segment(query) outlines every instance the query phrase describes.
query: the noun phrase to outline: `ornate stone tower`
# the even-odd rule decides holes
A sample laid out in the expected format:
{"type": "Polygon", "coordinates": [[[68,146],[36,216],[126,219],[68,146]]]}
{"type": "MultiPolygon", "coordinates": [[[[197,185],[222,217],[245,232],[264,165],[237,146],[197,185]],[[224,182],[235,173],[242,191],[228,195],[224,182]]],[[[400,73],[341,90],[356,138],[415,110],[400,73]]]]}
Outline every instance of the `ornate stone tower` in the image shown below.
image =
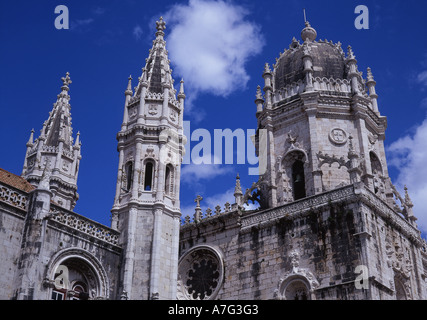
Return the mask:
{"type": "Polygon", "coordinates": [[[177,97],[173,84],[164,35],[165,23],[161,17],[157,24],[156,38],[151,49],[141,76],[133,93],[130,76],[125,96],[125,102],[123,122],[117,137],[118,141],[119,161],[115,200],[112,211],[112,228],[119,230],[122,234],[120,239],[123,249],[120,286],[118,294],[128,299],[172,299],[176,297],[180,211],[179,193],[180,187],[180,170],[185,141],[183,131],[184,89],[182,80],[177,97]]]}
{"type": "Polygon", "coordinates": [[[50,184],[50,190],[53,194],[52,201],[69,210],[73,210],[79,197],[77,190],[77,180],[81,155],[81,143],[79,137],[81,133],[77,133],[77,137],[75,142],[73,142],[71,121],[69,87],[71,83],[68,71],[65,77],[62,78],[63,84],[61,88],[61,93],[59,94],[47,121],[45,121],[39,137],[34,141],[34,130],[32,130],[29,140],[26,145],[27,149],[23,169],[21,176],[32,184],[37,187],[42,179],[43,173],[46,169],[51,171],[50,184]]]}
{"type": "MultiPolygon", "coordinates": [[[[393,206],[393,188],[388,175],[384,146],[384,141],[387,122],[378,109],[375,82],[369,67],[367,71],[367,78],[364,79],[358,69],[354,53],[349,45],[346,55],[341,48],[341,43],[324,40],[316,41],[317,31],[307,22],[301,33],[303,44],[294,38],[288,49],[277,58],[272,71],[267,63],[263,73],[264,82],[264,97],[259,86],[256,96],[258,126],[259,134],[263,130],[266,143],[258,145],[258,152],[265,155],[267,170],[259,179],[259,187],[270,208],[274,207],[360,181],[381,198],[393,206]]],[[[262,141],[261,133],[257,141],[262,141]]]]}

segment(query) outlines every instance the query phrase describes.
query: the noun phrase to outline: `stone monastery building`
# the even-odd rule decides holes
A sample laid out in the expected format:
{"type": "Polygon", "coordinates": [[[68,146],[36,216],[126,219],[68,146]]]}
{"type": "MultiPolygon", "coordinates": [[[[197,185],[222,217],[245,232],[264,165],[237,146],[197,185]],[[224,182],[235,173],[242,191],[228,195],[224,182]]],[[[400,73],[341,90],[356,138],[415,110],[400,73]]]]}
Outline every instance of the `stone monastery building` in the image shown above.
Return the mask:
{"type": "Polygon", "coordinates": [[[117,300],[184,299],[303,299],[427,299],[427,262],[426,243],[422,238],[412,211],[413,205],[405,188],[405,195],[399,194],[389,179],[384,147],[387,118],[380,114],[373,75],[368,67],[366,80],[359,71],[351,46],[344,53],[339,42],[316,40],[317,32],[307,21],[299,41],[294,38],[272,67],[266,64],[263,72],[264,86],[257,88],[255,101],[257,126],[256,148],[265,169],[251,188],[243,191],[237,175],[234,203],[203,212],[200,206],[201,196],[197,197],[194,218],[186,217],[182,223],[180,208],[180,170],[186,139],[183,133],[184,91],[183,80],[175,90],[164,38],[165,22],[160,17],[154,40],[140,78],[133,90],[131,77],[126,88],[123,121],[117,135],[119,159],[111,226],[105,226],[72,211],[78,199],[77,182],[81,152],[79,133],[73,138],[70,113],[69,74],[62,78],[63,85],[55,103],[37,138],[32,131],[26,146],[26,154],[21,177],[0,169],[0,299],[36,300],[105,299],[117,300]],[[245,211],[244,203],[258,201],[259,209],[245,211]]]}

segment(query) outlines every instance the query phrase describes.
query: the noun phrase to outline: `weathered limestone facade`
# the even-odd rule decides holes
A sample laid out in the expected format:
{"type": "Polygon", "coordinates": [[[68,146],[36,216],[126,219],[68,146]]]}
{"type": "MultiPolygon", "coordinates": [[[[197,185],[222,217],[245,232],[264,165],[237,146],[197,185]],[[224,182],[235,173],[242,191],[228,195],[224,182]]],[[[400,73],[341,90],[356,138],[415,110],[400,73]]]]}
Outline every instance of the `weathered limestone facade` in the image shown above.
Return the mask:
{"type": "Polygon", "coordinates": [[[31,132],[21,177],[0,169],[0,299],[36,300],[105,299],[181,299],[185,300],[206,299],[313,299],[427,299],[427,246],[417,227],[408,192],[402,197],[393,185],[388,175],[384,144],[387,121],[379,112],[374,77],[368,67],[366,80],[359,71],[354,53],[350,47],[345,55],[339,43],[316,40],[317,32],[307,23],[301,33],[302,43],[294,38],[288,49],[281,53],[272,70],[267,63],[263,72],[264,86],[257,89],[255,102],[257,124],[256,149],[260,159],[260,176],[244,193],[237,175],[234,196],[236,202],[202,212],[200,204],[203,198],[197,195],[194,219],[187,216],[181,224],[180,193],[180,173],[186,139],[183,134],[184,90],[183,80],[175,90],[164,37],[165,23],[161,17],[157,23],[156,37],[136,86],[132,90],[132,77],[128,79],[122,125],[117,135],[119,160],[111,227],[104,226],[72,211],[77,200],[77,180],[81,151],[79,132],[74,142],[68,93],[71,82],[68,72],[62,80],[61,91],[37,140],[31,132]],[[244,210],[248,201],[259,202],[259,209],[244,210]]]}
{"type": "Polygon", "coordinates": [[[425,285],[426,265],[425,243],[421,239],[418,231],[360,182],[264,211],[247,212],[236,209],[206,217],[198,223],[188,223],[182,227],[180,242],[180,267],[179,298],[186,299],[208,298],[227,299],[295,299],[351,299],[425,299],[427,294],[425,285]],[[356,266],[366,266],[368,272],[366,289],[358,289],[356,266]],[[202,285],[190,277],[197,272],[213,280],[205,285],[206,293],[197,291],[202,285]],[[216,267],[208,275],[201,270],[203,259],[216,267]],[[215,257],[203,253],[208,251],[216,253],[215,257]]]}
{"type": "Polygon", "coordinates": [[[26,189],[33,189],[27,193],[17,185],[22,184],[22,178],[3,171],[0,188],[1,253],[0,299],[39,300],[51,299],[53,294],[58,295],[64,295],[67,291],[68,298],[93,299],[109,299],[117,297],[115,291],[117,279],[117,271],[121,249],[118,245],[118,232],[57,205],[50,201],[52,192],[40,186],[36,188],[27,185],[26,189]],[[10,177],[11,182],[4,183],[6,175],[10,177]],[[86,295],[82,295],[82,290],[86,295]]]}
{"type": "Polygon", "coordinates": [[[215,207],[215,215],[209,208],[204,216],[201,211],[199,197],[193,221],[188,217],[181,229],[178,297],[184,299],[426,299],[426,243],[421,237],[412,212],[413,205],[406,190],[403,198],[392,184],[388,175],[384,146],[387,121],[379,112],[372,70],[367,69],[367,79],[363,78],[351,47],[344,53],[339,42],[316,40],[317,32],[308,22],[301,33],[302,43],[294,38],[288,49],[282,52],[271,70],[267,63],[263,71],[264,87],[258,86],[255,102],[258,123],[256,145],[261,165],[259,180],[243,194],[238,177],[236,183],[235,204],[215,207]],[[242,204],[256,200],[260,205],[258,210],[245,212],[242,204]]]}

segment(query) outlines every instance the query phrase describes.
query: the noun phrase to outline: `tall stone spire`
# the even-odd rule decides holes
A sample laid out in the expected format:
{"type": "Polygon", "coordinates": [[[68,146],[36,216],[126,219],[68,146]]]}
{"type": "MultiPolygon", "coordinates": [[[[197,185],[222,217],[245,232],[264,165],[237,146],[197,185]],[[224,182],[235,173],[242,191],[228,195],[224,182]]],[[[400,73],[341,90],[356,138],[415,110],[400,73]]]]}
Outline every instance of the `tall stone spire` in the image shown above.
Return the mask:
{"type": "MultiPolygon", "coordinates": [[[[141,82],[144,81],[144,76],[147,82],[148,88],[148,92],[155,93],[163,93],[164,84],[165,85],[169,86],[172,90],[174,81],[171,74],[170,62],[168,58],[168,52],[166,49],[166,42],[164,38],[166,26],[165,22],[162,17],[156,23],[156,36],[152,47],[149,51],[149,55],[146,60],[146,64],[144,68],[147,73],[142,75],[136,91],[136,95],[140,94],[142,89],[141,82]]],[[[170,91],[170,97],[174,98],[175,90],[170,91]]]]}
{"type": "Polygon", "coordinates": [[[52,172],[50,182],[50,189],[53,194],[52,200],[69,210],[73,209],[78,198],[77,189],[77,180],[79,164],[81,157],[81,144],[79,136],[74,144],[73,141],[73,133],[70,109],[71,109],[69,92],[69,85],[72,83],[68,71],[65,76],[61,78],[62,82],[61,91],[58,95],[48,118],[44,123],[39,137],[33,142],[33,132],[27,144],[27,149],[22,176],[37,187],[42,179],[47,163],[50,163],[52,172]]]}
{"type": "Polygon", "coordinates": [[[174,82],[164,38],[166,25],[162,17],[156,23],[155,38],[134,91],[129,90],[130,82],[125,93],[125,107],[122,125],[117,135],[119,156],[116,191],[112,212],[112,227],[120,232],[120,242],[123,247],[123,271],[121,275],[121,290],[125,291],[130,299],[176,299],[179,232],[180,216],[181,216],[179,199],[181,162],[184,154],[184,146],[186,139],[183,133],[183,116],[185,95],[183,80],[179,86],[179,93],[174,87],[174,82]]]}

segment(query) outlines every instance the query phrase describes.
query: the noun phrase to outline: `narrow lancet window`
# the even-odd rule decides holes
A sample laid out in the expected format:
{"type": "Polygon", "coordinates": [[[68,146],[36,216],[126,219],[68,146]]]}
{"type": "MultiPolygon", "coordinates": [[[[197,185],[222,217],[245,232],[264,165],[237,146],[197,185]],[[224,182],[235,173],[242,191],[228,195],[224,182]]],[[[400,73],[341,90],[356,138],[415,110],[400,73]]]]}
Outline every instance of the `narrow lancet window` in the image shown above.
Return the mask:
{"type": "Polygon", "coordinates": [[[133,166],[132,162],[127,162],[125,166],[126,180],[126,191],[130,191],[130,190],[132,186],[133,172],[133,166]]]}
{"type": "Polygon", "coordinates": [[[293,163],[292,168],[292,174],[293,190],[294,200],[298,200],[306,197],[305,183],[304,166],[303,162],[299,160],[297,160],[293,163]]]}
{"type": "Polygon", "coordinates": [[[145,166],[145,171],[144,186],[144,190],[146,191],[150,191],[152,190],[153,176],[153,163],[151,162],[147,162],[145,166]]]}

